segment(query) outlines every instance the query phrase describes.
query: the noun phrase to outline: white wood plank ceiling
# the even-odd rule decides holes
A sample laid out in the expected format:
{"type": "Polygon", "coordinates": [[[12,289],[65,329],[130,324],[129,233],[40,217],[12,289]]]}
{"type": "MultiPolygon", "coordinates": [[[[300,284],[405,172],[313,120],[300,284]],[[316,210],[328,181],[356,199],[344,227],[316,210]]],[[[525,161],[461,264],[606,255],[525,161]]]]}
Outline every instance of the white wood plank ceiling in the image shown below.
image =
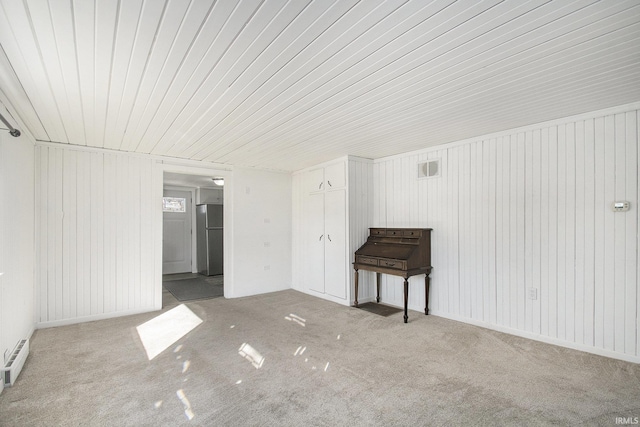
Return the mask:
{"type": "Polygon", "coordinates": [[[1,99],[38,140],[282,170],[295,170],[346,154],[376,158],[640,100],[640,1],[452,0],[415,1],[299,0],[0,0],[0,79],[1,99]]]}

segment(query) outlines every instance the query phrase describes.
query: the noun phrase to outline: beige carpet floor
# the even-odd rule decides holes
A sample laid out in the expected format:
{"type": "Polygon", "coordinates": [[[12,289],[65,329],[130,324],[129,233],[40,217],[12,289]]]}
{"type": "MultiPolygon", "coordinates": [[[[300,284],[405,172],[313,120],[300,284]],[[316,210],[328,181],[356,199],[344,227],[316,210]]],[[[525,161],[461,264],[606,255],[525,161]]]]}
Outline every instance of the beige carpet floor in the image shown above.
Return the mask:
{"type": "Polygon", "coordinates": [[[188,425],[207,426],[374,426],[615,425],[618,417],[640,417],[640,365],[562,348],[411,311],[408,324],[402,323],[402,312],[386,317],[331,303],[292,290],[232,300],[221,298],[185,303],[203,322],[150,361],[136,327],[180,304],[166,291],[164,295],[166,308],[159,312],[36,331],[31,340],[31,354],[16,384],[0,394],[0,426],[162,426],[188,425]]]}

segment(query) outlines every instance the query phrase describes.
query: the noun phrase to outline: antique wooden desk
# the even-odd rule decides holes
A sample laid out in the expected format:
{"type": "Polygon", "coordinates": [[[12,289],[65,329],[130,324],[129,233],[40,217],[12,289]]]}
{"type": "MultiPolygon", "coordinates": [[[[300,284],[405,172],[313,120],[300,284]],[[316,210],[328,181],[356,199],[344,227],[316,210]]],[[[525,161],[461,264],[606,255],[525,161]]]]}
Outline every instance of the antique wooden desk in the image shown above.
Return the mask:
{"type": "Polygon", "coordinates": [[[404,277],[404,323],[408,321],[407,307],[408,299],[408,278],[420,274],[425,274],[425,315],[428,315],[429,275],[432,268],[431,263],[430,236],[431,228],[370,228],[370,233],[366,243],[355,252],[355,260],[353,264],[355,271],[355,306],[358,307],[358,270],[376,271],[376,285],[377,289],[376,302],[380,303],[380,277],[381,273],[404,277]]]}

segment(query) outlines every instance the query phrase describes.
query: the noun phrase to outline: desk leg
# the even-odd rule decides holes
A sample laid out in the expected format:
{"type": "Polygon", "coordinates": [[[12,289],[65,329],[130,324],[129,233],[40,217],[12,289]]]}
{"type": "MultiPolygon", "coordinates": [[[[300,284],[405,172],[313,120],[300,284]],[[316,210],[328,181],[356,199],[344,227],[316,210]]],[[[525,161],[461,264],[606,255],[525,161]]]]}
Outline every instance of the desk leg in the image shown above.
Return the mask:
{"type": "Polygon", "coordinates": [[[404,278],[404,323],[407,323],[408,321],[407,307],[408,303],[408,278],[404,278]]]}
{"type": "Polygon", "coordinates": [[[378,304],[380,301],[380,287],[381,277],[381,273],[376,273],[376,277],[377,295],[376,300],[378,304]]]}
{"type": "Polygon", "coordinates": [[[355,282],[354,280],[355,286],[355,306],[357,309],[358,305],[358,278],[359,274],[358,273],[358,269],[355,269],[355,282]]]}
{"type": "Polygon", "coordinates": [[[430,281],[429,274],[428,272],[425,276],[425,315],[428,315],[428,307],[429,293],[429,289],[430,281]]]}

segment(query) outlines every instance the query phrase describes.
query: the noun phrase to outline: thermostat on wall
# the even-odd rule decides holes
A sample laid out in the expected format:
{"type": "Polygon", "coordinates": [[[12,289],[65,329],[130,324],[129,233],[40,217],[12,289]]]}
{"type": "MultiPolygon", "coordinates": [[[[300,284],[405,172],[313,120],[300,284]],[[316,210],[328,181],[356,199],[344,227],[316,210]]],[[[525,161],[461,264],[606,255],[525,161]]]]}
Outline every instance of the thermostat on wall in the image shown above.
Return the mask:
{"type": "Polygon", "coordinates": [[[618,201],[612,203],[612,210],[615,212],[624,212],[629,211],[630,207],[630,203],[627,201],[618,201]]]}

